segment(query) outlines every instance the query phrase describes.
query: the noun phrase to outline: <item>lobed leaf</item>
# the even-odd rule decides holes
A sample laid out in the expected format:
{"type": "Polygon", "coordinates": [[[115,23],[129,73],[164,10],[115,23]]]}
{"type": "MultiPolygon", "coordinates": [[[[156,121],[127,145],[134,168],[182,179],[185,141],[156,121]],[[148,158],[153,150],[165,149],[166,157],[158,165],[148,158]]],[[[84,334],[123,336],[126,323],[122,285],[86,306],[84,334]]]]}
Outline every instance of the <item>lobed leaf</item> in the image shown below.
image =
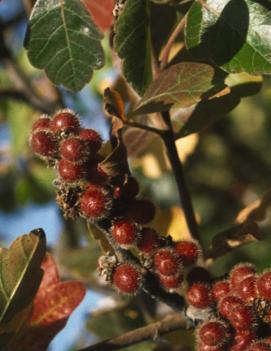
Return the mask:
{"type": "Polygon", "coordinates": [[[100,33],[89,14],[82,3],[76,0],[38,0],[33,9],[30,19],[29,37],[26,45],[30,62],[37,68],[44,69],[47,75],[56,86],[61,84],[65,87],[73,91],[77,91],[90,81],[94,69],[102,68],[104,61],[104,53],[100,42],[102,37],[100,33]]]}
{"type": "Polygon", "coordinates": [[[270,35],[271,31],[270,14],[270,4],[265,6],[264,2],[251,0],[206,0],[204,6],[195,1],[188,14],[185,34],[187,47],[196,58],[203,59],[208,58],[225,70],[229,72],[246,72],[254,74],[271,74],[271,44],[270,35]]]}
{"type": "Polygon", "coordinates": [[[150,38],[148,0],[127,0],[123,9],[115,25],[115,30],[114,47],[120,58],[123,58],[123,73],[127,81],[131,83],[133,87],[140,95],[144,94],[152,79],[151,55],[150,38]]]}
{"type": "Polygon", "coordinates": [[[172,105],[176,104],[181,107],[188,107],[202,100],[214,95],[225,87],[224,82],[224,76],[216,72],[212,66],[203,63],[187,62],[176,64],[163,71],[151,84],[142,98],[139,102],[132,114],[150,113],[168,110],[172,105]]]}

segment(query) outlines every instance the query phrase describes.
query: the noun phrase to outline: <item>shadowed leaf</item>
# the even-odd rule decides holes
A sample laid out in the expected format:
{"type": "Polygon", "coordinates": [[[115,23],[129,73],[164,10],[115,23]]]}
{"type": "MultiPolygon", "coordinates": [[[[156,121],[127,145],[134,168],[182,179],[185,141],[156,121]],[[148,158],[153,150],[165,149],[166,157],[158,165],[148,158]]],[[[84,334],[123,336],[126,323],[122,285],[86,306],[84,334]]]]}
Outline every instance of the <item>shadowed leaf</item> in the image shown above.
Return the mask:
{"type": "Polygon", "coordinates": [[[188,107],[202,100],[215,95],[225,87],[223,75],[217,74],[215,70],[212,66],[203,63],[187,62],[176,64],[163,71],[151,84],[142,98],[139,102],[132,114],[149,113],[168,110],[172,105],[176,104],[181,107],[188,107]]]}
{"type": "Polygon", "coordinates": [[[123,73],[128,82],[130,82],[135,90],[141,95],[143,94],[150,83],[152,79],[151,58],[150,40],[148,4],[148,0],[127,0],[123,9],[115,25],[115,30],[114,47],[120,58],[123,58],[123,73]]]}
{"type": "Polygon", "coordinates": [[[36,67],[44,70],[53,83],[59,85],[61,84],[72,91],[77,91],[90,81],[94,69],[102,67],[104,63],[104,56],[100,41],[101,35],[95,25],[83,4],[76,0],[38,0],[33,9],[30,19],[30,35],[27,43],[28,55],[30,62],[36,67]]]}

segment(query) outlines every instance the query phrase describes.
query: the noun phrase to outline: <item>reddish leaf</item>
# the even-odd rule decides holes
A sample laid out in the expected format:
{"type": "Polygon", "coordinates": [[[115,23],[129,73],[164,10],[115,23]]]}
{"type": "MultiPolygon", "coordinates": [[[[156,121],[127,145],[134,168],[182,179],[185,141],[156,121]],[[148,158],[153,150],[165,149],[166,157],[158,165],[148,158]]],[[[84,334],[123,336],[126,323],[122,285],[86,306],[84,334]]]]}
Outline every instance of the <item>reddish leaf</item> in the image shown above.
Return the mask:
{"type": "Polygon", "coordinates": [[[68,281],[66,282],[60,282],[56,284],[52,285],[47,289],[45,298],[39,298],[35,299],[33,309],[31,320],[30,322],[31,326],[42,326],[49,325],[55,322],[60,320],[67,319],[72,312],[82,300],[85,294],[86,289],[83,283],[76,281],[68,281]]]}
{"type": "Polygon", "coordinates": [[[83,283],[76,281],[72,281],[60,282],[59,276],[56,264],[52,256],[47,254],[42,264],[42,268],[44,271],[43,279],[40,285],[39,290],[34,300],[31,318],[28,326],[25,332],[21,337],[12,347],[18,351],[45,351],[51,341],[58,332],[63,329],[69,317],[73,311],[78,305],[84,297],[86,289],[83,283]]]}
{"type": "Polygon", "coordinates": [[[57,267],[55,262],[53,258],[50,254],[47,253],[42,263],[41,268],[42,268],[44,272],[41,284],[40,285],[38,292],[35,298],[35,300],[36,300],[42,297],[46,294],[48,288],[52,285],[60,281],[60,280],[57,267]]]}
{"type": "Polygon", "coordinates": [[[114,6],[114,0],[82,0],[87,9],[92,16],[96,24],[101,30],[105,31],[111,27],[113,21],[113,17],[112,13],[114,6]]]}

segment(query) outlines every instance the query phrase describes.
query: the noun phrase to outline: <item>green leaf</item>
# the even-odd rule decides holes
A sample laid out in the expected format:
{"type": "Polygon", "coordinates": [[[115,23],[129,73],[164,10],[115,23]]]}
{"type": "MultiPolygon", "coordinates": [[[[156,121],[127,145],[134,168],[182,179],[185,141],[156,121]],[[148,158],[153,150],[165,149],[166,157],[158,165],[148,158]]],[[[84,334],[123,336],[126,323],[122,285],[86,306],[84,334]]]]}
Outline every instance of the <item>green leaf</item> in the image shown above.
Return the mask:
{"type": "Polygon", "coordinates": [[[168,110],[174,103],[181,107],[187,107],[192,105],[219,92],[225,87],[224,82],[224,77],[211,66],[203,63],[188,62],[184,62],[171,66],[162,72],[151,84],[143,97],[135,109],[132,114],[150,113],[168,110]]]}
{"type": "Polygon", "coordinates": [[[204,8],[196,1],[192,6],[188,14],[185,34],[187,47],[196,58],[203,59],[209,59],[228,72],[246,72],[254,74],[271,74],[271,41],[270,36],[271,30],[270,13],[270,9],[260,1],[250,0],[206,0],[204,8]]]}
{"type": "Polygon", "coordinates": [[[17,238],[8,249],[2,248],[0,250],[0,329],[4,323],[9,322],[16,314],[28,306],[32,301],[37,291],[42,278],[43,272],[40,268],[42,260],[46,251],[46,243],[44,231],[40,229],[33,231],[29,234],[24,235],[17,238]]]}
{"type": "Polygon", "coordinates": [[[230,93],[224,96],[205,101],[202,101],[195,105],[187,109],[180,109],[175,117],[175,127],[178,131],[176,137],[182,138],[193,133],[202,131],[206,129],[216,121],[222,118],[232,110],[239,104],[242,97],[249,96],[257,93],[260,91],[262,84],[262,76],[253,76],[246,73],[240,73],[238,74],[231,74],[227,77],[226,82],[231,89],[230,93]]]}
{"type": "Polygon", "coordinates": [[[116,33],[114,41],[114,47],[120,58],[123,58],[123,73],[127,81],[131,83],[133,87],[140,95],[144,94],[152,79],[151,58],[150,37],[148,0],[127,0],[124,8],[115,26],[115,31],[116,33]]]}
{"type": "Polygon", "coordinates": [[[90,81],[94,69],[102,67],[104,63],[104,54],[100,42],[102,37],[89,14],[82,3],[77,0],[38,0],[33,9],[30,19],[30,28],[29,39],[27,43],[28,55],[30,62],[37,68],[44,69],[47,75],[55,85],[61,84],[72,91],[77,91],[90,81]]]}

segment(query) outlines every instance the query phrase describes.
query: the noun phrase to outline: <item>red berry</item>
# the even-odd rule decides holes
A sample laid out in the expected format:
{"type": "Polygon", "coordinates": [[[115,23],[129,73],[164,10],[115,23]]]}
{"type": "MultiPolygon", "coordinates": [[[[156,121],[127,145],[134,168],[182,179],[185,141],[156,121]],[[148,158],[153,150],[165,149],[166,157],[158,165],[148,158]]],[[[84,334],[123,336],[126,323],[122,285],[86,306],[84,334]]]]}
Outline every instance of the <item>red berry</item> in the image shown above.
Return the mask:
{"type": "Polygon", "coordinates": [[[188,288],[187,293],[187,300],[189,304],[197,308],[203,309],[208,307],[212,307],[213,301],[211,294],[210,288],[208,285],[201,283],[194,283],[188,288]]]}
{"type": "Polygon", "coordinates": [[[238,264],[232,268],[230,275],[230,283],[232,288],[234,289],[238,288],[240,282],[246,278],[255,274],[255,268],[252,264],[248,263],[240,263],[242,264],[238,264]]]}
{"type": "Polygon", "coordinates": [[[67,160],[61,159],[58,163],[58,171],[61,178],[63,180],[66,182],[76,182],[84,178],[85,170],[84,166],[79,164],[74,163],[67,160]]]}
{"type": "Polygon", "coordinates": [[[243,305],[243,302],[241,298],[237,296],[233,295],[227,295],[219,301],[218,308],[219,313],[224,317],[227,318],[232,312],[235,308],[244,306],[243,305]]]}
{"type": "Polygon", "coordinates": [[[209,346],[201,343],[200,342],[198,346],[197,344],[197,351],[225,351],[225,350],[224,346],[209,346]]]}
{"type": "Polygon", "coordinates": [[[175,250],[180,257],[182,262],[184,266],[187,266],[195,264],[199,256],[199,246],[196,242],[192,241],[187,241],[183,240],[183,241],[176,242],[174,245],[175,250]]]}
{"type": "Polygon", "coordinates": [[[227,280],[223,280],[221,281],[215,282],[212,287],[212,295],[215,301],[217,302],[222,298],[226,296],[230,291],[230,285],[228,281],[227,280]]]}
{"type": "Polygon", "coordinates": [[[154,219],[155,213],[155,207],[151,201],[140,199],[136,199],[131,202],[127,211],[127,213],[128,217],[140,224],[146,224],[150,222],[154,219]]]}
{"type": "Polygon", "coordinates": [[[163,248],[157,250],[154,255],[154,265],[158,273],[168,276],[170,276],[176,274],[182,267],[181,263],[179,262],[177,257],[173,249],[169,248],[163,248]]]}
{"type": "Polygon", "coordinates": [[[140,250],[146,254],[149,254],[153,252],[158,245],[159,241],[159,237],[157,233],[154,229],[148,227],[144,227],[141,231],[137,246],[138,246],[139,250],[140,250]]]}
{"type": "Polygon", "coordinates": [[[55,114],[50,123],[50,128],[53,133],[58,133],[63,132],[68,133],[72,132],[76,132],[79,127],[79,121],[75,114],[72,111],[68,110],[62,110],[55,114]]]}
{"type": "Polygon", "coordinates": [[[97,220],[104,217],[107,213],[110,208],[111,203],[107,193],[103,187],[94,185],[90,185],[81,196],[80,201],[80,208],[82,215],[91,220],[97,220]]]}
{"type": "Polygon", "coordinates": [[[202,267],[198,266],[194,267],[189,271],[189,272],[186,278],[187,282],[190,284],[197,282],[206,283],[210,283],[212,280],[210,273],[208,270],[202,267]]]}
{"type": "Polygon", "coordinates": [[[174,275],[167,276],[163,275],[160,274],[159,277],[161,283],[165,289],[176,289],[181,287],[183,280],[184,277],[183,276],[182,272],[178,273],[177,273],[174,275]]]}
{"type": "Polygon", "coordinates": [[[247,329],[249,330],[238,331],[235,336],[232,345],[231,343],[230,350],[233,351],[244,351],[252,342],[256,337],[255,333],[251,330],[247,329]]]}
{"type": "Polygon", "coordinates": [[[200,325],[197,333],[201,343],[205,344],[209,346],[221,346],[225,344],[227,342],[228,338],[228,331],[226,325],[222,321],[218,320],[214,320],[212,321],[207,321],[200,325]]]}
{"type": "Polygon", "coordinates": [[[257,296],[256,277],[254,276],[249,276],[240,282],[239,286],[236,289],[236,293],[246,302],[252,302],[257,296]]]}
{"type": "Polygon", "coordinates": [[[111,230],[111,232],[112,236],[117,243],[121,245],[130,245],[134,243],[137,235],[137,229],[136,224],[132,222],[127,220],[121,220],[113,223],[111,230]]]}
{"type": "Polygon", "coordinates": [[[86,142],[91,153],[95,153],[98,152],[102,144],[102,140],[100,135],[99,134],[99,133],[92,129],[88,129],[82,128],[79,132],[79,137],[86,142]]]}
{"type": "Polygon", "coordinates": [[[247,348],[247,351],[270,351],[271,349],[269,345],[263,341],[257,341],[252,344],[251,345],[251,346],[247,348]]]}
{"type": "Polygon", "coordinates": [[[264,299],[271,300],[271,272],[269,271],[260,275],[257,279],[256,283],[259,297],[264,299]]]}
{"type": "Polygon", "coordinates": [[[52,134],[44,131],[37,131],[31,136],[30,143],[31,148],[33,152],[40,156],[49,157],[56,157],[58,150],[58,145],[56,140],[52,134]]]}
{"type": "Polygon", "coordinates": [[[142,276],[138,269],[135,265],[128,263],[123,263],[116,267],[113,273],[113,275],[112,280],[114,285],[119,291],[120,292],[128,294],[136,294],[138,291],[140,286],[140,282],[142,278],[142,276]]]}
{"type": "Polygon", "coordinates": [[[229,314],[228,312],[227,318],[235,329],[241,331],[246,329],[250,329],[253,324],[255,320],[254,315],[251,309],[247,306],[241,306],[234,308],[229,314]]]}
{"type": "Polygon", "coordinates": [[[84,162],[86,160],[87,152],[84,142],[78,138],[74,137],[70,137],[70,138],[63,140],[60,145],[60,156],[67,160],[75,162],[80,163],[84,162]]]}
{"type": "Polygon", "coordinates": [[[32,132],[41,131],[49,131],[49,127],[51,119],[46,115],[43,115],[33,123],[32,128],[32,132]]]}

